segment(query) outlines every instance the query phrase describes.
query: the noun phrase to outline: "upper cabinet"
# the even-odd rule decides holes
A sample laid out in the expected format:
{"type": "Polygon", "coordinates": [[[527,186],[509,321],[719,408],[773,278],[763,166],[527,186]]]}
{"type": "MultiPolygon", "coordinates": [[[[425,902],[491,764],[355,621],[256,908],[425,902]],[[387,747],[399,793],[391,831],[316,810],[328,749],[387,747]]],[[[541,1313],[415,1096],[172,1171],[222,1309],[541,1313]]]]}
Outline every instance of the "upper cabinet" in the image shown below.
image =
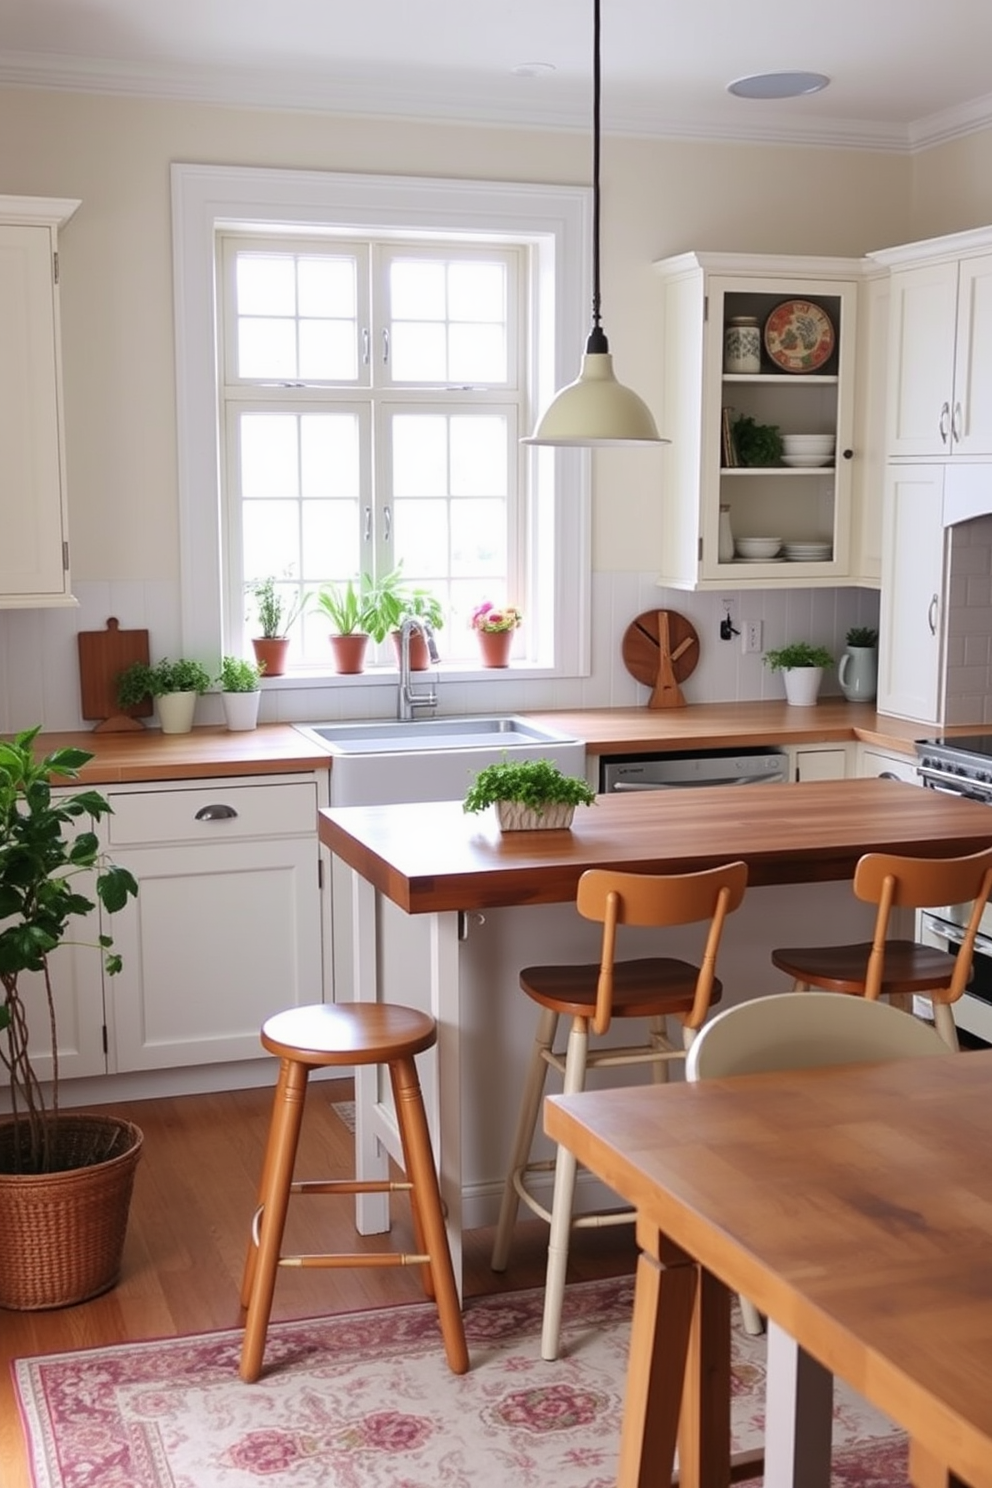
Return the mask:
{"type": "Polygon", "coordinates": [[[28,198],[0,197],[0,532],[0,608],[23,608],[75,604],[70,592],[61,381],[57,233],[79,205],[78,201],[28,198]]]}
{"type": "Polygon", "coordinates": [[[860,580],[861,526],[854,516],[854,493],[861,475],[855,443],[855,382],[858,306],[865,266],[861,260],[795,258],[689,253],[657,263],[663,282],[664,434],[673,441],[667,449],[660,584],[698,589],[833,585],[860,580]],[[782,435],[831,435],[834,447],[816,463],[791,453],[745,464],[727,438],[727,426],[739,418],[778,429],[782,435]],[[733,321],[758,328],[759,358],[748,365],[726,355],[727,332],[733,321]],[[776,538],[782,546],[773,558],[757,556],[747,538],[776,538]],[[772,315],[780,329],[777,340],[767,332],[772,315]]]}
{"type": "Polygon", "coordinates": [[[871,257],[890,268],[891,307],[887,423],[889,456],[908,459],[992,456],[992,233],[986,229],[880,251],[871,257]]]}

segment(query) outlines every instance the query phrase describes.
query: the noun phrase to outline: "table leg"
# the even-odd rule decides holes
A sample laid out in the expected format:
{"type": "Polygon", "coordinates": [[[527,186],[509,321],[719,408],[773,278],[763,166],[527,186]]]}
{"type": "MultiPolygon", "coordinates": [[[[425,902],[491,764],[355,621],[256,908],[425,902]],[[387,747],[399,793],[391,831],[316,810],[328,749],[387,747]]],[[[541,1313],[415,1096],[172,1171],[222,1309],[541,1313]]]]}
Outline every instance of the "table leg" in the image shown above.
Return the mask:
{"type": "Polygon", "coordinates": [[[687,1254],[665,1241],[656,1229],[639,1220],[636,1234],[641,1251],[637,1266],[630,1349],[617,1481],[619,1488],[647,1488],[671,1482],[686,1364],[697,1289],[698,1269],[687,1254]]]}
{"type": "Polygon", "coordinates": [[[765,1488],[830,1488],[831,1446],[833,1401],[833,1375],[805,1352],[781,1327],[768,1319],[766,1415],[765,1488]]]}
{"type": "Polygon", "coordinates": [[[699,1268],[699,1282],[695,1299],[689,1344],[679,1437],[679,1488],[726,1488],[731,1480],[731,1354],[730,1295],[723,1283],[703,1268],[699,1268]]]}

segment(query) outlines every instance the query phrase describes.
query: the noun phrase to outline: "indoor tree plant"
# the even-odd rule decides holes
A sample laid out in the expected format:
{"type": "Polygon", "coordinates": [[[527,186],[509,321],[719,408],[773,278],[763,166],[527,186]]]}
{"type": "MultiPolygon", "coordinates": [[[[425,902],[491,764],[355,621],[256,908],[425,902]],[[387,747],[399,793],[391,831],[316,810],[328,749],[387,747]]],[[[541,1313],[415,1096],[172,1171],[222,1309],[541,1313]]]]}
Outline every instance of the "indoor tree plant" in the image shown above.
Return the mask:
{"type": "Polygon", "coordinates": [[[576,805],[592,805],[595,801],[595,793],[584,779],[564,774],[557,765],[547,760],[516,761],[505,758],[481,769],[476,776],[463,802],[464,812],[480,812],[491,805],[495,806],[497,819],[502,830],[565,828],[570,826],[576,805]]]}
{"type": "MultiPolygon", "coordinates": [[[[91,754],[65,747],[36,760],[33,748],[39,727],[0,744],[0,1060],[9,1075],[11,1115],[0,1122],[0,1305],[22,1309],[69,1305],[108,1288],[117,1278],[134,1172],[142,1141],[141,1131],[121,1118],[59,1111],[59,1056],[52,955],[61,946],[74,944],[69,927],[95,910],[94,892],[105,913],[114,913],[139,891],[132,873],[109,862],[91,826],[112,810],[106,799],[93,789],[61,794],[58,787],[74,779],[91,754]],[[48,1092],[34,1064],[38,1052],[31,1047],[33,1021],[47,1036],[52,1074],[48,1092]]],[[[92,941],[103,951],[106,974],[114,975],[122,965],[109,935],[98,931],[92,941]]]]}
{"type": "Polygon", "coordinates": [[[306,610],[311,598],[311,592],[297,590],[288,598],[277,586],[274,574],[248,581],[245,589],[254,599],[261,636],[251,637],[257,663],[264,666],[266,676],[280,676],[284,674],[292,626],[306,610]]]}
{"type": "Polygon", "coordinates": [[[155,700],[163,733],[188,733],[192,727],[196,698],[206,692],[211,683],[210,674],[200,662],[181,658],[174,662],[164,658],[154,665],[143,662],[132,663],[117,679],[118,704],[124,711],[150,697],[155,700]]]}
{"type": "Polygon", "coordinates": [[[844,696],[850,701],[870,701],[875,698],[877,686],[877,653],[878,631],[874,627],[856,626],[848,630],[846,636],[846,649],[840,660],[838,670],[838,681],[844,696]]]}
{"type": "Polygon", "coordinates": [[[764,660],[772,671],[782,671],[785,685],[787,701],[794,705],[808,706],[816,703],[824,669],[833,664],[833,656],[825,647],[804,641],[789,644],[765,653],[764,660]]]}
{"type": "Polygon", "coordinates": [[[264,661],[260,665],[241,658],[224,655],[216,682],[220,686],[227,728],[233,731],[244,731],[256,728],[260,698],[260,680],[264,667],[264,661]]]}

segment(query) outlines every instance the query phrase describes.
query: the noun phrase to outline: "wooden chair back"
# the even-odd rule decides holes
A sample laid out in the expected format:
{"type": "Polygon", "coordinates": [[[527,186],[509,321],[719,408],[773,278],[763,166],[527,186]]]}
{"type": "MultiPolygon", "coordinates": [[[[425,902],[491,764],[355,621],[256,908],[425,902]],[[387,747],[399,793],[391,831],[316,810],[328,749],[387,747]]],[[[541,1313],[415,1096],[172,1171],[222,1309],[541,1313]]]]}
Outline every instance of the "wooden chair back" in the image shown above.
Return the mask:
{"type": "Polygon", "coordinates": [[[711,869],[684,875],[653,875],[594,869],[582,873],[577,890],[577,909],[585,918],[602,922],[603,930],[595,1015],[592,1026],[598,1036],[608,1031],[612,1014],[613,977],[618,926],[646,926],[663,927],[710,921],[703,954],[699,965],[692,1012],[684,1021],[686,1028],[698,1029],[708,1013],[714,980],[716,961],[726,916],[740,906],[747,884],[747,865],[742,862],[734,862],[711,869]]]}
{"type": "Polygon", "coordinates": [[[978,853],[954,858],[926,859],[881,853],[866,854],[857,863],[853,883],[856,897],[878,905],[866,977],[865,996],[870,1001],[878,1000],[884,972],[885,948],[891,912],[896,907],[930,908],[946,905],[971,903],[971,914],[956,959],[948,1000],[954,1001],[962,994],[970,976],[975,936],[992,887],[992,852],[991,848],[978,853]]]}
{"type": "Polygon", "coordinates": [[[830,992],[798,991],[756,998],[718,1013],[700,1030],[687,1054],[686,1076],[689,1081],[735,1075],[952,1053],[933,1027],[889,1004],[830,992]]]}

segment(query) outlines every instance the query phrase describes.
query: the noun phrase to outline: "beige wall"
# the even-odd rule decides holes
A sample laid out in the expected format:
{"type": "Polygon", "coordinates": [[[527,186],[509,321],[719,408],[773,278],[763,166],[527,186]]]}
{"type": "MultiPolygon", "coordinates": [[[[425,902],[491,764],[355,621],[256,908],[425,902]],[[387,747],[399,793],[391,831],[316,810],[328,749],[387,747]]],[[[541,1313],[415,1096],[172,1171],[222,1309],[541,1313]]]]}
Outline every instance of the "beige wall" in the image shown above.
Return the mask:
{"type": "Polygon", "coordinates": [[[985,130],[920,153],[913,160],[913,176],[910,241],[986,226],[992,222],[992,130],[985,130]]]}
{"type": "MultiPolygon", "coordinates": [[[[176,581],[178,564],[169,170],[173,161],[576,183],[590,179],[590,141],[581,133],[543,133],[365,120],[10,90],[0,93],[0,138],[9,143],[0,175],[1,193],[79,197],[83,205],[64,233],[62,299],[67,452],[74,581],[176,581]]],[[[652,260],[687,249],[853,255],[913,236],[924,183],[909,157],[864,152],[644,141],[609,137],[603,149],[603,316],[620,375],[657,407],[660,402],[657,306],[652,260]]],[[[607,451],[597,457],[594,556],[596,570],[644,570],[659,547],[657,454],[607,451]]],[[[959,170],[967,211],[975,210],[964,167],[959,170]]]]}

